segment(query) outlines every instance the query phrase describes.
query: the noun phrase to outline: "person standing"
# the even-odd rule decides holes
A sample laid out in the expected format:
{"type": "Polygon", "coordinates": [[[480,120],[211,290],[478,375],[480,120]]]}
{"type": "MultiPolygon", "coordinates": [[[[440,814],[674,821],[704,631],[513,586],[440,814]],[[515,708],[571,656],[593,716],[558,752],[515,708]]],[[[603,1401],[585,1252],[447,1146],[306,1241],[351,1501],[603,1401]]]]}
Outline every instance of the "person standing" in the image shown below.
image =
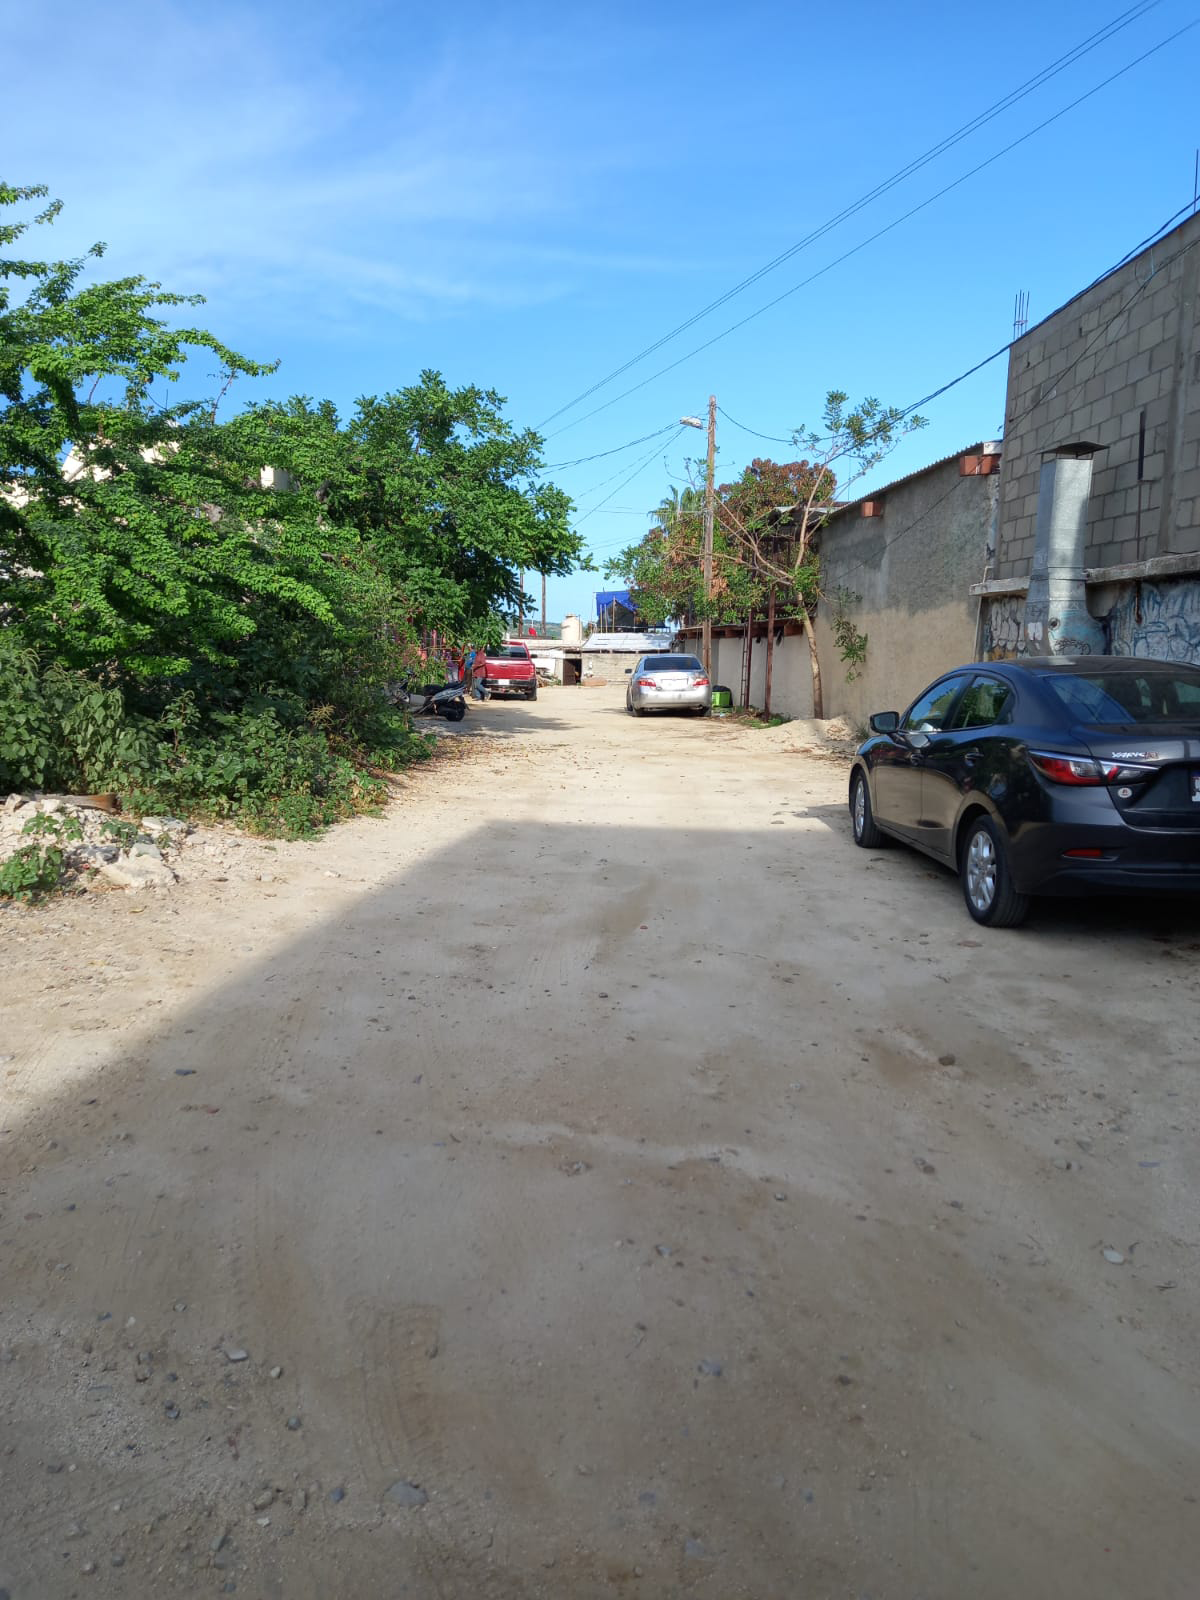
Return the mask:
{"type": "Polygon", "coordinates": [[[472,676],[472,687],[475,698],[480,701],[485,701],[490,697],[486,685],[486,651],[475,647],[470,653],[468,668],[472,676]]]}

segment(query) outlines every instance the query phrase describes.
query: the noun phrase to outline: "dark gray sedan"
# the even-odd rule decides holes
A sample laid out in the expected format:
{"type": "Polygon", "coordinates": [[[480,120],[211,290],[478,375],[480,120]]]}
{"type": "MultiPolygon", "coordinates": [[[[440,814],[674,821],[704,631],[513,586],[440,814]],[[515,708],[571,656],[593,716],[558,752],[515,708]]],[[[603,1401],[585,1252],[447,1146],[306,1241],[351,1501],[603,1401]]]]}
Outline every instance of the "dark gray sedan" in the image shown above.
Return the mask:
{"type": "Polygon", "coordinates": [[[922,693],[904,713],[881,712],[869,719],[873,734],[856,753],[848,787],[855,843],[872,850],[894,837],[959,870],[968,911],[978,923],[1011,927],[1024,919],[1032,896],[1114,891],[1200,894],[1200,666],[1098,656],[978,663],[947,674],[922,693]]]}
{"type": "Polygon", "coordinates": [[[697,657],[673,653],[643,656],[631,671],[626,698],[626,708],[632,715],[641,716],[650,711],[684,710],[700,716],[706,716],[711,709],[712,691],[710,680],[697,657]]]}

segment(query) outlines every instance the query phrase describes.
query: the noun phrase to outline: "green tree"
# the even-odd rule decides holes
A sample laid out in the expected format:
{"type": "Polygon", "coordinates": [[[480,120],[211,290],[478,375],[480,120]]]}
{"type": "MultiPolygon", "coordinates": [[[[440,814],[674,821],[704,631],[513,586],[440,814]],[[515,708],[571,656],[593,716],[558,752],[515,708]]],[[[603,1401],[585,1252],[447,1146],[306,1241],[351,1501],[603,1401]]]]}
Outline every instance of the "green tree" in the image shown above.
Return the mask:
{"type": "MultiPolygon", "coordinates": [[[[540,438],[511,425],[494,390],[448,387],[436,371],[387,396],[360,400],[345,425],[327,401],[252,404],[224,419],[219,404],[232,385],[275,370],[238,354],[202,328],[169,324],[200,298],[174,295],[140,276],[93,284],[87,274],[104,247],[66,262],[17,254],[28,228],[53,225],[61,209],[54,201],[26,220],[0,221],[0,640],[16,698],[30,679],[29,657],[121,694],[132,715],[169,719],[171,750],[178,750],[185,729],[194,754],[209,735],[222,746],[222,769],[250,783],[229,716],[254,717],[261,783],[275,784],[288,763],[271,744],[277,730],[309,728],[304,759],[321,784],[321,739],[376,745],[402,732],[403,719],[388,711],[387,687],[413,659],[419,635],[434,628],[454,642],[499,631],[498,610],[515,606],[522,567],[563,574],[577,561],[581,542],[568,530],[569,499],[540,478],[540,438]],[[196,350],[215,357],[220,367],[216,397],[167,399],[196,350]]],[[[46,200],[45,188],[0,185],[0,213],[46,200]]]]}
{"type": "Polygon", "coordinates": [[[870,472],[912,432],[924,426],[925,419],[882,404],[871,396],[847,410],[849,397],[844,391],[829,390],[819,429],[798,428],[793,434],[793,443],[804,450],[807,460],[793,464],[798,497],[782,515],[778,501],[779,484],[773,474],[748,469],[752,482],[742,481],[743,495],[726,497],[722,503],[722,520],[736,549],[734,558],[766,582],[782,584],[795,598],[809,649],[814,717],[824,715],[822,673],[811,612],[820,594],[818,534],[837,487],[843,492],[870,472]]]}

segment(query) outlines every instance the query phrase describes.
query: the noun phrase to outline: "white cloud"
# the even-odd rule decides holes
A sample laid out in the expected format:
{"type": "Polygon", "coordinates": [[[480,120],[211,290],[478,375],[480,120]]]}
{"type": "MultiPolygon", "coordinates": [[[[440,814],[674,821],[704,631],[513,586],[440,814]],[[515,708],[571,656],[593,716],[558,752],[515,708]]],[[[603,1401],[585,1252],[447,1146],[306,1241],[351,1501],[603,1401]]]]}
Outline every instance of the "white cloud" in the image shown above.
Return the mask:
{"type": "Polygon", "coordinates": [[[562,42],[448,37],[413,61],[398,34],[409,8],[379,6],[351,12],[133,4],[107,9],[99,23],[93,6],[30,7],[6,24],[13,59],[53,61],[53,111],[46,104],[47,75],[6,76],[8,180],[47,182],[68,204],[53,247],[74,252],[100,237],[110,245],[106,271],[141,271],[180,291],[197,291],[278,326],[297,317],[354,318],[356,306],[419,320],[469,307],[529,304],[556,298],[582,273],[667,270],[670,254],[565,244],[563,223],[587,233],[590,191],[610,180],[628,155],[619,142],[555,135],[563,120],[555,77],[562,42]],[[338,55],[356,21],[396,55],[396,72],[367,72],[362,43],[338,55]]]}

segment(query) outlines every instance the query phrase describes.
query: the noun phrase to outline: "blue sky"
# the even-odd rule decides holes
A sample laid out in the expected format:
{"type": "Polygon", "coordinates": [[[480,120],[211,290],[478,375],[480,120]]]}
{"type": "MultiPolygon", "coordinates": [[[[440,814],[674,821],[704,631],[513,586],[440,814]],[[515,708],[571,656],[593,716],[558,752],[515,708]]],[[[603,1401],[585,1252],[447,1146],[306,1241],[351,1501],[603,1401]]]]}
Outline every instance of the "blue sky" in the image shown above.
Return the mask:
{"type": "MultiPolygon", "coordinates": [[[[8,182],[45,182],[68,204],[54,242],[64,255],[106,239],[105,273],[141,272],[209,299],[203,320],[228,343],[283,366],[259,393],[327,395],[347,410],[357,395],[401,387],[428,366],[506,394],[514,421],[534,425],[1132,6],[1017,1],[991,10],[948,5],[621,4],[279,4],[55,4],[0,0],[7,67],[0,139],[8,182]]],[[[548,463],[599,453],[703,410],[710,391],[738,423],[780,437],[817,417],[827,388],[908,405],[1011,337],[1014,294],[1027,288],[1036,322],[1153,231],[1192,197],[1200,27],[1176,40],[1030,140],[735,333],[590,418],[582,417],[840,256],[1194,19],[1198,0],[1160,0],[1098,48],[546,429],[548,463]]],[[[646,513],[703,447],[702,435],[689,431],[557,473],[599,561],[641,534],[646,513]]],[[[928,408],[929,422],[876,475],[885,480],[1002,428],[1003,359],[928,408]]],[[[789,447],[757,439],[719,419],[719,475],[731,478],[755,453],[790,459],[789,447]]],[[[549,612],[590,611],[594,578],[551,580],[549,612]]]]}

